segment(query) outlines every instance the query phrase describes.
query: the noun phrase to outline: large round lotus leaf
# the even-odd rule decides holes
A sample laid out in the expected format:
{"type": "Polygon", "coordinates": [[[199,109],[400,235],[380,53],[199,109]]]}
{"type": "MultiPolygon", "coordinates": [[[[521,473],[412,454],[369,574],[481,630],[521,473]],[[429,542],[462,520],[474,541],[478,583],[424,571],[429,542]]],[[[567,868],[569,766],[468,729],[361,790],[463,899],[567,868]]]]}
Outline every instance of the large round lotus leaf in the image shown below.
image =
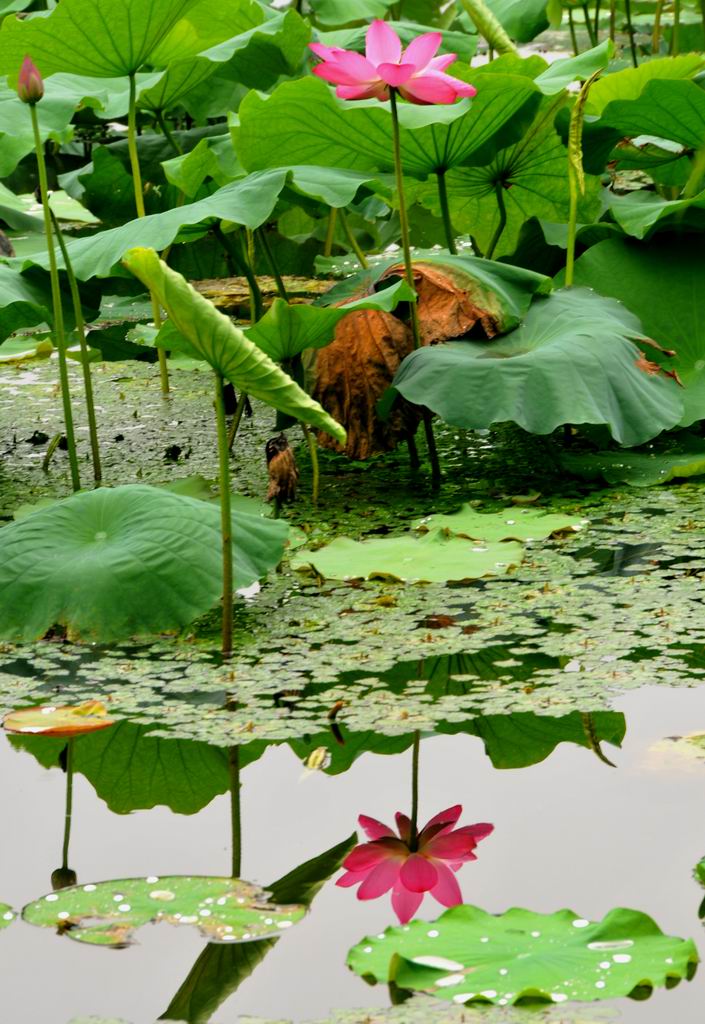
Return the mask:
{"type": "Polygon", "coordinates": [[[473,542],[462,538],[449,536],[446,531],[436,529],[420,536],[409,533],[399,536],[357,541],[342,536],[316,551],[300,549],[290,561],[294,569],[304,569],[311,566],[323,577],[344,580],[360,578],[401,580],[409,583],[456,581],[506,573],[511,566],[519,563],[523,556],[523,546],[515,543],[497,543],[473,542]]]}
{"type": "Polygon", "coordinates": [[[7,927],[14,921],[16,916],[10,907],[10,906],[4,903],[0,903],[0,930],[1,930],[7,927]]]}
{"type": "MultiPolygon", "coordinates": [[[[32,641],[44,635],[53,624],[65,625],[71,637],[111,640],[181,628],[214,606],[222,594],[220,511],[216,505],[141,484],[79,493],[0,529],[0,637],[13,641],[32,641]]],[[[287,524],[236,511],[233,515],[235,585],[238,589],[252,584],[280,561],[287,533],[287,524]]]]}
{"type": "Polygon", "coordinates": [[[491,342],[457,342],[420,349],[405,358],[392,385],[407,400],[430,408],[449,423],[464,428],[486,428],[496,423],[514,421],[531,433],[546,434],[565,423],[605,424],[620,444],[638,445],[678,423],[682,415],[682,400],[676,382],[653,374],[636,341],[643,333],[639,322],[623,305],[585,289],[566,289],[535,301],[519,329],[491,342]]]}
{"type": "Polygon", "coordinates": [[[544,915],[516,907],[497,917],[473,906],[461,905],[447,911],[433,924],[417,920],[407,927],[389,927],[382,936],[366,937],[349,952],[348,965],[357,973],[372,981],[394,981],[401,988],[427,992],[456,1003],[480,1000],[508,1006],[523,998],[538,998],[556,1002],[610,999],[671,984],[691,975],[699,957],[694,942],[664,935],[652,919],[641,912],[621,908],[610,911],[601,922],[591,923],[568,909],[544,915]]]}
{"type": "Polygon", "coordinates": [[[246,942],[276,936],[302,918],[306,912],[303,905],[275,905],[267,903],[267,893],[253,884],[233,878],[177,876],[153,877],[119,880],[70,887],[50,894],[26,906],[22,914],[24,921],[38,926],[56,928],[78,941],[98,945],[118,947],[131,944],[133,931],[147,923],[164,921],[176,925],[194,925],[211,942],[246,942]]]}
{"type": "Polygon", "coordinates": [[[77,706],[56,706],[50,705],[19,709],[8,714],[3,721],[3,729],[12,733],[38,735],[57,737],[73,737],[104,729],[114,724],[115,720],[109,717],[105,706],[97,701],[89,701],[77,706]]]}
{"type": "Polygon", "coordinates": [[[574,516],[545,513],[542,509],[520,508],[515,507],[494,513],[480,513],[469,504],[464,504],[458,513],[450,514],[432,514],[414,524],[415,529],[425,531],[437,528],[445,529],[458,536],[492,542],[513,540],[522,542],[539,540],[558,534],[578,532],[588,521],[574,516]]]}
{"type": "Polygon", "coordinates": [[[700,237],[660,238],[641,244],[625,239],[608,239],[591,248],[576,262],[576,282],[594,288],[623,302],[640,320],[646,333],[664,347],[675,351],[675,357],[669,358],[652,349],[648,357],[677,371],[684,386],[682,393],[684,412],[681,421],[684,427],[705,416],[705,314],[702,302],[702,283],[705,278],[705,258],[700,237]]]}

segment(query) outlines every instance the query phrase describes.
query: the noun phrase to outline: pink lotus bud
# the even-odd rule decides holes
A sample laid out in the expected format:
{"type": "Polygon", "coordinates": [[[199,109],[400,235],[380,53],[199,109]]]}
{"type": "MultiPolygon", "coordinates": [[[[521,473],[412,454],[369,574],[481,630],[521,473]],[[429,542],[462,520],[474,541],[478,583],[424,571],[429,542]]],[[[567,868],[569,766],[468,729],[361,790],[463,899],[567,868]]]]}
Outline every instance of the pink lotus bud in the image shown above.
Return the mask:
{"type": "Polygon", "coordinates": [[[41,75],[29,56],[25,55],[18,79],[17,91],[19,97],[24,103],[35,104],[42,99],[44,92],[44,87],[41,75]]]}

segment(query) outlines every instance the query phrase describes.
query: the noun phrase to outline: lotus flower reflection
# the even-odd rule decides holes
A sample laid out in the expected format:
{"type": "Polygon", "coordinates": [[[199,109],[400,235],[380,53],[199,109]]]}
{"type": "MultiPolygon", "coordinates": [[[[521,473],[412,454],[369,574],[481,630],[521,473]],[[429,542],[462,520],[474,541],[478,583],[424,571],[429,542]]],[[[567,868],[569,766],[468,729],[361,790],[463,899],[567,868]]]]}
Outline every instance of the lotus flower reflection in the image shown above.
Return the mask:
{"type": "Polygon", "coordinates": [[[461,97],[476,96],[476,88],[444,73],[446,68],[456,60],[457,54],[436,55],[442,41],[442,33],[432,32],[417,36],[404,51],[400,38],[385,21],[374,20],[366,33],[366,55],[317,43],[309,44],[311,49],[323,61],[312,69],[316,75],[337,86],[336,93],[339,98],[350,100],[374,98],[384,101],[390,99],[389,88],[396,89],[402,97],[416,104],[451,104],[461,97]]]}
{"type": "Polygon", "coordinates": [[[335,882],[339,886],[348,887],[361,883],[356,896],[362,900],[374,899],[392,890],[392,906],[401,923],[405,924],[415,915],[427,891],[443,906],[449,907],[462,903],[462,895],[455,874],[466,862],[476,860],[474,852],[478,842],[492,833],[494,825],[483,823],[454,828],[462,812],[462,805],[455,805],[431,818],[413,841],[411,820],[401,812],[395,815],[399,835],[383,823],[364,815],[359,816],[359,823],[370,841],[355,847],[342,864],[347,872],[335,882]]]}

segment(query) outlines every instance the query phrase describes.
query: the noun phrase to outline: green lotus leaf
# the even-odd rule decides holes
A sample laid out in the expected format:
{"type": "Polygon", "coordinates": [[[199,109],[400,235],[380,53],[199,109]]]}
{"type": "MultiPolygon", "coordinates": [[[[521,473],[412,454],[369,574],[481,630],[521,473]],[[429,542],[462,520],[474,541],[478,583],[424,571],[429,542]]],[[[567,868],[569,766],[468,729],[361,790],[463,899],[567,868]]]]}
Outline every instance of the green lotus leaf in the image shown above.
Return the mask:
{"type": "MultiPolygon", "coordinates": [[[[239,128],[234,129],[236,148],[243,165],[250,171],[293,164],[317,164],[324,167],[339,166],[360,171],[372,169],[394,170],[390,111],[377,101],[360,101],[354,104],[337,99],[328,84],[313,76],[280,85],[269,97],[251,91],[239,107],[239,128]]],[[[518,76],[486,74],[479,70],[470,76],[479,89],[470,106],[462,102],[446,107],[402,104],[399,109],[402,132],[402,160],[405,174],[420,178],[461,165],[490,161],[497,149],[519,139],[532,118],[541,94],[529,79],[518,76]]]]}
{"type": "Polygon", "coordinates": [[[691,79],[705,67],[705,57],[697,52],[670,57],[658,58],[641,63],[637,69],[629,67],[602,77],[594,83],[590,90],[586,106],[586,115],[601,115],[610,102],[618,100],[636,100],[648,84],[655,79],[691,79]]]}
{"type": "Polygon", "coordinates": [[[16,915],[12,910],[10,906],[4,903],[0,903],[0,930],[1,930],[9,926],[15,920],[16,915]]]}
{"type": "Polygon", "coordinates": [[[471,504],[464,504],[459,512],[452,514],[432,514],[416,522],[412,528],[424,531],[440,528],[459,536],[491,542],[514,540],[524,542],[545,539],[556,534],[577,532],[585,527],[587,520],[572,516],[546,513],[541,509],[516,507],[495,513],[480,513],[471,504]]]}
{"type": "MultiPolygon", "coordinates": [[[[41,280],[20,274],[8,265],[0,262],[0,339],[4,339],[17,330],[50,321],[52,317],[52,306],[50,289],[41,280]]],[[[25,348],[27,348],[27,339],[25,339],[25,348]]]]}
{"type": "Polygon", "coordinates": [[[459,905],[445,912],[436,922],[415,921],[406,927],[388,927],[383,936],[365,938],[349,952],[348,966],[370,981],[393,981],[400,988],[426,992],[455,1003],[482,1001],[505,1006],[527,997],[555,1002],[608,1000],[673,984],[692,975],[699,958],[693,941],[666,936],[649,916],[634,910],[618,908],[609,912],[601,922],[591,923],[568,909],[544,915],[516,907],[497,917],[471,905],[459,905]]]}
{"type": "MultiPolygon", "coordinates": [[[[494,330],[502,334],[517,326],[526,315],[534,295],[549,291],[552,286],[550,279],[544,275],[524,268],[471,256],[419,252],[412,262],[422,272],[427,268],[445,277],[449,288],[464,292],[472,303],[491,323],[494,330]]],[[[342,303],[361,294],[368,294],[384,277],[402,267],[397,256],[380,261],[370,268],[349,276],[320,297],[319,304],[329,305],[342,303]]]]}
{"type": "Polygon", "coordinates": [[[626,234],[638,239],[647,239],[657,230],[692,228],[699,230],[705,229],[705,190],[692,198],[671,200],[665,199],[653,192],[643,189],[618,196],[614,194],[608,197],[608,207],[613,218],[626,234]]]}
{"type": "Polygon", "coordinates": [[[238,879],[190,876],[153,877],[124,879],[66,888],[27,905],[22,912],[24,922],[41,927],[57,929],[75,941],[96,945],[119,948],[131,944],[133,931],[150,922],[195,926],[209,942],[246,942],[278,936],[282,930],[298,922],[306,914],[304,905],[273,905],[266,902],[267,893],[255,885],[238,879]]]}
{"type": "Polygon", "coordinates": [[[495,423],[513,421],[532,433],[547,434],[563,423],[605,424],[619,443],[637,446],[681,420],[683,403],[675,382],[651,375],[637,365],[641,354],[635,340],[643,334],[638,320],[623,305],[584,289],[571,289],[536,299],[523,323],[516,331],[490,342],[456,342],[418,350],[405,359],[393,380],[393,388],[409,401],[424,404],[449,423],[465,428],[486,428],[495,423]]]}
{"type": "Polygon", "coordinates": [[[375,309],[390,312],[402,301],[408,301],[414,298],[414,292],[404,280],[400,281],[376,293],[337,307],[318,307],[306,305],[293,305],[277,298],[261,320],[256,325],[244,330],[244,334],[275,362],[281,362],[292,359],[307,349],[324,347],[333,339],[337,324],[350,313],[363,309],[375,309]]]}
{"type": "Polygon", "coordinates": [[[548,68],[533,80],[545,95],[552,95],[559,92],[576,80],[583,81],[589,78],[598,70],[607,66],[614,52],[614,45],[608,38],[598,45],[581,53],[577,56],[557,60],[551,63],[548,68]]]}
{"type": "Polygon", "coordinates": [[[225,5],[219,0],[201,0],[197,7],[159,45],[151,56],[151,63],[168,65],[167,71],[157,84],[139,93],[138,106],[148,109],[164,110],[173,106],[185,96],[216,74],[220,80],[232,80],[231,90],[236,83],[258,88],[270,87],[282,74],[291,74],[296,70],[310,36],[310,28],[294,9],[265,17],[265,10],[252,0],[225,5]]]}
{"type": "MultiPolygon", "coordinates": [[[[378,176],[347,171],[341,168],[289,167],[254,173],[231,183],[199,201],[147,216],[89,236],[68,241],[67,247],[76,277],[80,280],[109,275],[138,236],[144,245],[160,251],[173,242],[182,228],[197,225],[214,218],[242,225],[254,230],[269,219],[283,190],[287,186],[290,199],[300,194],[335,207],[347,206],[363,186],[386,191],[378,176]]],[[[48,259],[43,253],[24,261],[24,265],[48,266],[48,259]]]]}
{"type": "Polygon", "coordinates": [[[512,39],[522,43],[530,42],[539,34],[549,27],[549,19],[547,13],[547,0],[487,0],[487,5],[512,39]]]}
{"type": "Polygon", "coordinates": [[[677,479],[684,479],[705,474],[705,440],[688,434],[684,439],[679,438],[665,450],[648,450],[604,451],[581,453],[563,452],[560,463],[569,473],[589,479],[605,479],[609,484],[623,483],[638,487],[647,487],[665,483],[677,479]]]}
{"type": "MultiPolygon", "coordinates": [[[[565,223],[568,218],[569,195],[567,151],[555,126],[555,118],[568,102],[566,92],[544,97],[532,122],[524,127],[518,142],[497,150],[484,166],[458,166],[448,171],[445,177],[452,223],[457,231],[472,235],[482,253],[487,252],[501,225],[500,199],[505,211],[506,221],[494,249],[494,256],[512,253],[517,245],[522,225],[533,216],[550,222],[565,223]]],[[[599,211],[599,179],[587,175],[585,195],[579,201],[579,221],[588,223],[599,211]]],[[[417,199],[435,214],[440,215],[440,202],[435,184],[430,182],[417,189],[417,199]]]]}
{"type": "MultiPolygon", "coordinates": [[[[696,879],[700,884],[700,885],[705,887],[705,858],[703,858],[696,866],[694,873],[696,879]]],[[[699,908],[698,914],[701,919],[705,919],[705,897],[699,908]]]]}
{"type": "Polygon", "coordinates": [[[134,73],[150,60],[158,45],[167,35],[202,0],[103,0],[64,0],[47,16],[21,20],[10,18],[4,20],[0,34],[0,73],[16,77],[25,54],[29,52],[44,78],[58,71],[100,77],[117,77],[134,73]]]}
{"type": "Polygon", "coordinates": [[[323,577],[344,580],[364,578],[400,580],[406,582],[441,582],[480,578],[489,575],[502,575],[522,560],[524,551],[522,544],[508,542],[471,542],[465,539],[448,535],[446,531],[436,529],[422,535],[409,534],[359,541],[340,536],[319,550],[298,549],[290,561],[294,569],[305,569],[311,566],[323,577]]]}
{"type": "MultiPolygon", "coordinates": [[[[114,641],[134,635],[178,629],[213,607],[222,595],[222,570],[220,550],[220,512],[218,506],[140,484],[75,494],[0,529],[0,637],[10,640],[36,640],[55,624],[66,626],[70,636],[114,641]]],[[[261,578],[280,561],[287,534],[287,524],[236,511],[233,515],[235,585],[240,589],[261,578]]]]}
{"type": "MultiPolygon", "coordinates": [[[[681,392],[684,410],[679,422],[685,427],[705,417],[705,315],[701,307],[700,296],[705,266],[705,258],[699,238],[691,237],[660,238],[643,246],[623,239],[608,239],[587,250],[576,264],[575,281],[621,301],[640,319],[645,333],[666,349],[675,350],[675,357],[669,357],[655,349],[648,349],[648,358],[677,371],[684,386],[681,392]]],[[[705,212],[705,196],[701,202],[705,212]]]]}
{"type": "Polygon", "coordinates": [[[152,249],[131,249],[124,259],[125,264],[157,297],[168,313],[171,321],[199,357],[205,359],[217,372],[250,395],[285,413],[314,426],[345,443],[345,430],[336,422],[238,328],[201,295],[179,274],[169,268],[152,249]]]}

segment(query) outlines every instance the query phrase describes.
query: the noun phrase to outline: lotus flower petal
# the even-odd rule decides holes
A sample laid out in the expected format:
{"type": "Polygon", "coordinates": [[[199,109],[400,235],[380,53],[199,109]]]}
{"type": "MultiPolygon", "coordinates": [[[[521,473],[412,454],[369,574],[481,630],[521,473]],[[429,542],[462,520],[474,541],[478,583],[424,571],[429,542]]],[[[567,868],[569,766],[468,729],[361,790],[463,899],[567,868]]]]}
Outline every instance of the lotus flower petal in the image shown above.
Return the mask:
{"type": "Polygon", "coordinates": [[[385,860],[379,863],[368,875],[359,888],[357,895],[358,900],[367,900],[376,898],[384,894],[396,884],[399,878],[402,862],[400,858],[385,860]]]}
{"type": "MultiPolygon", "coordinates": [[[[404,52],[402,59],[404,63],[412,63],[418,72],[427,66],[437,52],[442,42],[442,36],[440,32],[430,32],[414,38],[404,52]]],[[[450,55],[454,60],[456,55],[450,55]]]]}
{"type": "Polygon", "coordinates": [[[438,872],[435,866],[426,858],[416,853],[412,853],[404,862],[401,868],[399,876],[400,881],[403,886],[413,892],[425,892],[431,890],[436,884],[438,880],[438,872]]]}
{"type": "Polygon", "coordinates": [[[401,40],[394,30],[384,20],[376,19],[371,24],[366,35],[366,56],[369,61],[376,66],[383,63],[398,63],[401,57],[402,49],[401,40]]]}
{"type": "Polygon", "coordinates": [[[418,893],[409,891],[400,886],[394,888],[392,894],[392,906],[399,920],[402,925],[408,923],[415,914],[419,907],[423,899],[423,893],[418,893]]]}
{"type": "Polygon", "coordinates": [[[401,86],[407,83],[414,73],[415,69],[414,65],[410,63],[401,64],[387,63],[383,63],[377,66],[377,74],[389,85],[396,88],[401,86]]]}
{"type": "Polygon", "coordinates": [[[443,862],[437,862],[436,865],[438,881],[431,891],[431,895],[440,903],[444,906],[449,907],[462,903],[462,894],[456,878],[452,871],[443,862]]]}
{"type": "Polygon", "coordinates": [[[387,837],[394,837],[394,833],[392,829],[383,823],[371,817],[364,815],[360,815],[358,821],[360,826],[370,840],[375,840],[387,837]]]}

